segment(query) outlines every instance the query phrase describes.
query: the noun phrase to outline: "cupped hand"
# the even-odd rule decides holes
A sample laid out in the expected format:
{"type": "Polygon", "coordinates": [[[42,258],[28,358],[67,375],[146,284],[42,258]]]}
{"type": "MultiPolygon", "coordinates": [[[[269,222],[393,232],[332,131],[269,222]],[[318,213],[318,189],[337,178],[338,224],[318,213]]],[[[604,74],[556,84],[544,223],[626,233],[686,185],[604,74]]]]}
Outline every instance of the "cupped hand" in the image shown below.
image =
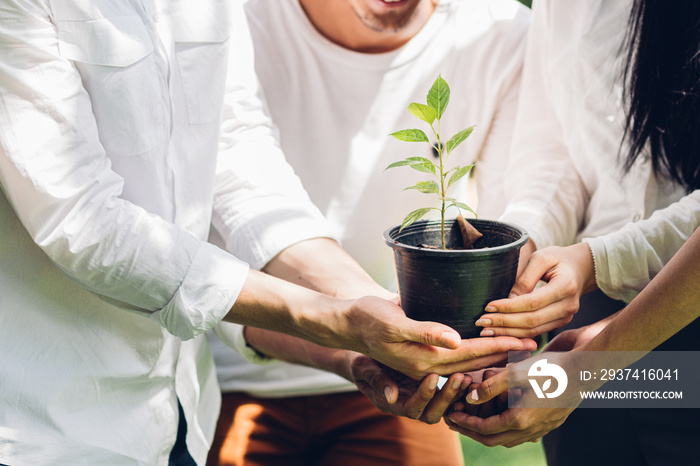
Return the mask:
{"type": "Polygon", "coordinates": [[[580,402],[571,399],[561,407],[542,407],[535,404],[535,395],[529,385],[527,368],[530,364],[510,365],[507,369],[495,373],[485,374],[484,379],[481,383],[473,384],[467,389],[468,394],[463,402],[455,403],[452,411],[445,416],[445,420],[450,428],[487,446],[501,445],[511,447],[527,442],[535,442],[552,430],[560,426],[580,402]]]}
{"type": "Polygon", "coordinates": [[[569,323],[579,308],[579,300],[582,293],[591,291],[596,288],[592,255],[586,242],[566,247],[550,247],[533,253],[515,283],[508,298],[490,302],[486,308],[486,314],[481,316],[476,325],[484,327],[481,336],[494,336],[505,335],[531,338],[569,323]],[[540,281],[546,282],[543,286],[537,287],[540,281]]]}
{"type": "Polygon", "coordinates": [[[456,373],[451,375],[441,389],[438,389],[438,374],[430,374],[421,381],[416,381],[378,363],[369,357],[356,353],[349,354],[352,378],[360,391],[372,401],[375,406],[383,412],[418,420],[432,425],[440,421],[448,408],[456,401],[463,396],[471,381],[471,377],[462,373],[456,373]]]}
{"type": "Polygon", "coordinates": [[[417,321],[407,318],[402,310],[394,304],[378,298],[365,297],[352,302],[351,311],[346,315],[349,322],[344,327],[348,332],[341,346],[364,354],[416,380],[421,380],[429,374],[450,375],[459,372],[465,372],[502,364],[507,361],[509,351],[534,351],[538,346],[532,339],[521,339],[505,336],[493,338],[478,338],[461,340],[458,333],[446,325],[433,322],[417,321]]]}
{"type": "Polygon", "coordinates": [[[528,442],[536,442],[542,437],[562,424],[575,408],[511,408],[488,417],[483,417],[458,410],[461,406],[455,405],[455,410],[447,416],[446,421],[451,429],[489,447],[501,445],[510,448],[528,442]]]}
{"type": "Polygon", "coordinates": [[[563,423],[574,408],[527,408],[519,407],[529,402],[534,395],[529,388],[508,388],[508,372],[505,370],[497,374],[493,373],[480,384],[474,384],[467,389],[468,394],[464,402],[455,403],[451,412],[445,416],[445,422],[453,430],[487,446],[498,446],[513,447],[526,442],[537,442],[543,436],[563,423]],[[512,407],[508,407],[508,393],[516,391],[519,399],[512,407]]]}

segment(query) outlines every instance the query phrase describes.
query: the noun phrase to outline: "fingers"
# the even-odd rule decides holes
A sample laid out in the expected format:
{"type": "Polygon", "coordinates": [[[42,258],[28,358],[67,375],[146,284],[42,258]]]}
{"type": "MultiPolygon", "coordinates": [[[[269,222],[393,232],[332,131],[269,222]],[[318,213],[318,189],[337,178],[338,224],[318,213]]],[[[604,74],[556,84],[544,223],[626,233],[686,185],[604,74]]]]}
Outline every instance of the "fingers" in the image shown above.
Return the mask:
{"type": "Polygon", "coordinates": [[[463,340],[458,350],[448,352],[438,352],[434,360],[435,364],[431,366],[430,371],[440,374],[452,374],[458,372],[468,372],[481,369],[486,367],[502,365],[508,361],[509,352],[532,351],[537,350],[537,343],[530,339],[519,339],[505,336],[492,338],[479,338],[463,340]]]}
{"type": "Polygon", "coordinates": [[[366,396],[373,400],[383,397],[388,404],[396,403],[399,393],[398,383],[372,359],[366,356],[358,356],[353,360],[352,367],[352,374],[356,384],[366,396]],[[369,396],[368,391],[374,394],[369,396]]]}
{"type": "Polygon", "coordinates": [[[533,338],[544,333],[561,327],[567,324],[572,320],[572,316],[567,316],[556,320],[548,321],[539,325],[537,325],[531,328],[527,327],[523,328],[515,327],[491,327],[484,329],[481,333],[482,336],[511,336],[521,338],[533,338]]]}
{"type": "Polygon", "coordinates": [[[471,376],[461,373],[456,373],[451,375],[443,386],[433,397],[425,408],[420,418],[424,423],[433,424],[439,422],[449,407],[462,396],[471,382],[471,376]]]}
{"type": "Polygon", "coordinates": [[[506,370],[492,376],[489,374],[485,374],[484,380],[474,389],[467,395],[466,400],[469,404],[482,404],[493,399],[502,393],[508,390],[508,371],[506,370]]]}
{"type": "Polygon", "coordinates": [[[521,437],[519,437],[512,441],[503,444],[504,447],[508,448],[512,448],[527,442],[536,443],[540,440],[543,435],[541,432],[536,432],[529,435],[524,435],[521,437]]]}
{"type": "Polygon", "coordinates": [[[477,434],[482,437],[498,434],[512,430],[505,416],[507,412],[484,418],[462,412],[454,411],[447,416],[450,421],[452,426],[459,428],[459,432],[481,442],[478,438],[474,438],[471,434],[477,434]]]}
{"type": "Polygon", "coordinates": [[[520,273],[511,291],[511,295],[519,296],[530,293],[534,290],[537,284],[542,278],[557,262],[551,256],[535,252],[529,256],[529,260],[520,273]]]}
{"type": "Polygon", "coordinates": [[[420,419],[426,408],[436,394],[437,387],[439,376],[436,374],[430,374],[422,381],[415,392],[411,396],[407,398],[403,404],[403,408],[401,412],[395,412],[395,414],[401,415],[413,419],[420,419]]]}
{"type": "Polygon", "coordinates": [[[464,355],[471,359],[511,351],[533,351],[537,349],[537,345],[535,341],[527,338],[523,340],[509,337],[496,337],[492,338],[475,338],[461,341],[460,351],[464,351],[464,355]]]}
{"type": "Polygon", "coordinates": [[[518,337],[532,337],[557,328],[571,321],[572,317],[578,310],[580,293],[575,281],[564,275],[557,275],[547,284],[528,294],[508,299],[493,301],[485,308],[488,312],[480,317],[475,325],[484,327],[481,336],[497,336],[508,335],[518,337]]]}
{"type": "Polygon", "coordinates": [[[569,307],[577,304],[578,290],[575,280],[570,276],[560,275],[550,280],[546,285],[540,287],[533,291],[523,294],[504,299],[493,301],[487,305],[486,310],[489,313],[503,313],[507,314],[528,312],[540,310],[547,306],[560,301],[565,300],[569,307]]]}
{"type": "Polygon", "coordinates": [[[460,347],[461,338],[458,332],[451,328],[445,325],[433,322],[414,321],[407,319],[410,323],[404,326],[402,335],[405,340],[450,349],[456,349],[460,347]]]}

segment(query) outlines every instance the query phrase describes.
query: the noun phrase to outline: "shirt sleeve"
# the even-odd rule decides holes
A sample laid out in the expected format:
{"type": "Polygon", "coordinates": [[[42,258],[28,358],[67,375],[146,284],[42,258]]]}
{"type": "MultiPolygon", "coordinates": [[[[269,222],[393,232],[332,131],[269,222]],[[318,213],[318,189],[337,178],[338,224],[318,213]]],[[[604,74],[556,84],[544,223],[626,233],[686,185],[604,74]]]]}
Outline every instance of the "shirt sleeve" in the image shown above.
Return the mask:
{"type": "Polygon", "coordinates": [[[684,243],[700,224],[700,190],[696,190],[677,202],[655,212],[647,219],[625,225],[622,229],[610,234],[594,238],[583,238],[589,244],[594,259],[596,280],[599,287],[604,293],[612,298],[629,302],[652,280],[684,243]]]}
{"type": "Polygon", "coordinates": [[[583,219],[588,200],[585,188],[564,141],[563,131],[553,104],[546,59],[547,55],[549,26],[545,2],[535,2],[528,38],[518,109],[510,155],[505,175],[507,196],[510,201],[500,219],[519,225],[526,229],[539,249],[554,245],[568,245],[574,242],[583,219]]]}
{"type": "Polygon", "coordinates": [[[178,337],[188,339],[211,328],[228,312],[239,293],[248,270],[246,264],[200,240],[175,225],[122,198],[124,180],[113,170],[100,140],[90,97],[74,64],[60,54],[56,30],[49,15],[50,7],[39,2],[15,0],[6,2],[0,8],[0,164],[0,183],[3,192],[32,239],[69,278],[117,307],[153,318],[178,337]]]}
{"type": "Polygon", "coordinates": [[[317,207],[313,204],[292,167],[287,162],[278,142],[278,133],[269,116],[261,89],[254,71],[252,40],[242,12],[234,32],[224,107],[221,144],[217,169],[213,224],[223,239],[227,250],[257,269],[261,268],[281,251],[295,243],[312,238],[333,237],[330,227],[317,207]]]}
{"type": "MultiPolygon", "coordinates": [[[[516,5],[518,13],[503,24],[496,25],[492,29],[500,31],[495,49],[490,50],[490,55],[498,57],[497,65],[490,69],[491,74],[485,74],[485,78],[494,83],[500,83],[498,91],[494,93],[495,109],[491,121],[486,124],[488,131],[485,142],[477,159],[475,175],[478,204],[478,216],[493,220],[502,214],[507,203],[506,185],[502,170],[508,165],[509,149],[512,142],[518,105],[527,32],[530,18],[530,11],[521,5],[516,5]]],[[[494,8],[500,7],[509,12],[513,6],[509,1],[502,4],[496,3],[489,5],[494,8]]]]}
{"type": "Polygon", "coordinates": [[[266,355],[257,351],[249,345],[245,337],[245,326],[222,321],[213,329],[214,333],[219,340],[231,348],[232,348],[249,362],[258,365],[266,365],[279,363],[280,360],[266,355]]]}

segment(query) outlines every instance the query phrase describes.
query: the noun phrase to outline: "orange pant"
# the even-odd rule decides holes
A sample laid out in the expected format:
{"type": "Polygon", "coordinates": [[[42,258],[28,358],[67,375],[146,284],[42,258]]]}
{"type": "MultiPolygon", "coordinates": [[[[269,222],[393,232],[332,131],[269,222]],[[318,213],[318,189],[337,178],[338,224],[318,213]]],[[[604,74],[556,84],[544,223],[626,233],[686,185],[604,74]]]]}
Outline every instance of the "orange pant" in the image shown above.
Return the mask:
{"type": "Polygon", "coordinates": [[[428,425],[418,421],[382,413],[361,392],[277,399],[256,398],[240,393],[223,394],[222,409],[207,466],[253,466],[295,465],[304,466],[320,465],[337,466],[384,466],[388,465],[415,466],[437,465],[448,466],[463,464],[461,448],[457,434],[449,430],[445,424],[428,425]]]}

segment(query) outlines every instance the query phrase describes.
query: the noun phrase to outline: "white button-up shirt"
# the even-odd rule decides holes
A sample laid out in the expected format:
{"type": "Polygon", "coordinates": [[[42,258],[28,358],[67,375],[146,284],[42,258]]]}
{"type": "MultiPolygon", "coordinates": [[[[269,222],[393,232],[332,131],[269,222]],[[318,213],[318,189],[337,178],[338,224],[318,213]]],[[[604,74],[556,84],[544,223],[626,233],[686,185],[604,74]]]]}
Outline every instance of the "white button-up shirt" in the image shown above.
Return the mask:
{"type": "Polygon", "coordinates": [[[309,200],[275,143],[274,131],[255,94],[251,46],[239,4],[229,0],[148,1],[86,0],[59,2],[44,0],[7,0],[0,5],[0,335],[0,464],[165,464],[176,435],[179,397],[188,421],[188,447],[193,457],[203,465],[218,413],[218,392],[211,359],[202,333],[216,325],[230,309],[242,287],[250,265],[259,268],[281,250],[297,241],[327,234],[325,221],[309,200]],[[206,242],[212,221],[225,241],[230,254],[206,242]]]}
{"type": "Polygon", "coordinates": [[[630,301],[661,269],[700,223],[700,190],[685,196],[682,188],[666,179],[654,177],[649,159],[642,156],[627,174],[623,172],[618,154],[623,134],[624,118],[620,77],[623,54],[620,54],[632,0],[540,0],[535,3],[526,54],[519,110],[507,178],[511,203],[501,218],[524,226],[539,248],[554,245],[566,245],[583,238],[590,246],[593,254],[598,287],[612,298],[630,301]]]}

